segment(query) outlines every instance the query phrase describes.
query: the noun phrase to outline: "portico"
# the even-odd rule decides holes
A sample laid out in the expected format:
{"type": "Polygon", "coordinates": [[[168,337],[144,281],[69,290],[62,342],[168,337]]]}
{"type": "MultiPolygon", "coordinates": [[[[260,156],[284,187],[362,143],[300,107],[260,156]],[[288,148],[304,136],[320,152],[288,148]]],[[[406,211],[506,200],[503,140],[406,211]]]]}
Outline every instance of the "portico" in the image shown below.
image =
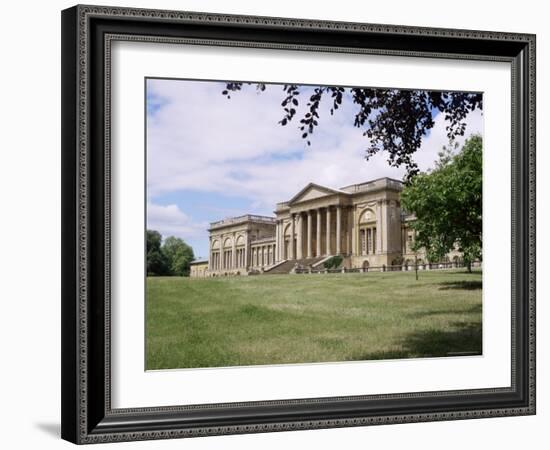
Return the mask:
{"type": "Polygon", "coordinates": [[[279,250],[278,259],[308,259],[340,254],[342,250],[342,207],[338,205],[329,205],[301,211],[290,212],[288,216],[277,220],[277,242],[279,250]]]}
{"type": "Polygon", "coordinates": [[[277,204],[276,210],[277,228],[282,231],[277,233],[279,246],[282,250],[280,255],[280,259],[308,259],[326,256],[346,254],[351,251],[351,222],[349,218],[352,206],[349,196],[345,192],[310,183],[290,200],[277,204]]]}

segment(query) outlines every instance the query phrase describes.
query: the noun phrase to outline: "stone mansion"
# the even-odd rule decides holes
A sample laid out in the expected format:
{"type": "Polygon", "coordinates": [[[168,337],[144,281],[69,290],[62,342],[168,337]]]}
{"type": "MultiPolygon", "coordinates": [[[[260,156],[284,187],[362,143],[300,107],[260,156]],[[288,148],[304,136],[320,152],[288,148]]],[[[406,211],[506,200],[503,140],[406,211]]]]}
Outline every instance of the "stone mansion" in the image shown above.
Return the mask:
{"type": "Polygon", "coordinates": [[[191,276],[208,276],[241,275],[259,273],[289,273],[299,267],[315,268],[332,256],[339,255],[343,258],[342,267],[349,269],[405,265],[414,263],[416,257],[419,264],[423,264],[424,255],[421,251],[415,255],[411,248],[413,232],[409,225],[413,217],[404,213],[400,207],[400,195],[403,186],[401,181],[388,178],[382,178],[336,189],[310,183],[289,200],[276,205],[273,217],[253,215],[245,215],[226,219],[211,223],[209,230],[209,261],[198,261],[191,266],[191,276]]]}

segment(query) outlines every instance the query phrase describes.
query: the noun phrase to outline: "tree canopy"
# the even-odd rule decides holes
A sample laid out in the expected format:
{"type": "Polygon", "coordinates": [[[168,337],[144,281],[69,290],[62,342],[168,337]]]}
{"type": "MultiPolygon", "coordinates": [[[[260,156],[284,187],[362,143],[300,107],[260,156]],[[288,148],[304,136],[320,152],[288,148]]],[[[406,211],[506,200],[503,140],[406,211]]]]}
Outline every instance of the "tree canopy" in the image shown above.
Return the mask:
{"type": "Polygon", "coordinates": [[[471,262],[482,257],[482,138],[478,135],[472,135],[457,154],[450,154],[449,147],[440,153],[440,158],[432,172],[418,174],[406,184],[401,195],[402,208],[415,216],[412,227],[415,231],[414,251],[425,247],[429,261],[438,261],[457,245],[459,251],[463,253],[465,262],[470,270],[471,262]]]}
{"type": "Polygon", "coordinates": [[[152,230],[147,230],[147,276],[162,276],[171,275],[188,276],[190,264],[194,259],[193,249],[181,239],[173,236],[167,237],[162,243],[162,236],[158,231],[152,230]]]}
{"type": "Polygon", "coordinates": [[[194,259],[193,249],[181,239],[170,235],[170,237],[166,238],[162,247],[163,251],[169,262],[169,268],[172,275],[189,276],[190,264],[194,259]]]}
{"type": "MultiPolygon", "coordinates": [[[[306,107],[298,126],[302,138],[311,146],[310,138],[320,123],[319,108],[322,100],[328,97],[331,115],[341,108],[344,101],[350,101],[358,107],[357,111],[352,120],[354,126],[363,129],[363,135],[369,137],[369,144],[366,150],[366,160],[380,151],[388,151],[388,162],[391,166],[398,167],[404,165],[407,175],[410,179],[420,171],[413,157],[414,153],[421,147],[423,137],[434,126],[433,113],[437,111],[443,114],[447,123],[447,136],[451,140],[464,135],[466,126],[465,118],[471,112],[477,109],[482,109],[482,93],[368,88],[329,86],[306,86],[286,83],[283,87],[283,99],[281,105],[283,112],[279,125],[286,126],[294,122],[304,94],[307,90],[306,107]]],[[[231,94],[253,83],[229,82],[221,93],[231,99],[231,94]]],[[[258,92],[264,92],[268,86],[264,83],[255,83],[258,92]]]]}
{"type": "Polygon", "coordinates": [[[162,237],[159,232],[152,230],[147,230],[147,253],[146,257],[147,275],[154,276],[168,275],[169,268],[169,264],[165,254],[162,251],[161,247],[162,241],[162,237]]]}

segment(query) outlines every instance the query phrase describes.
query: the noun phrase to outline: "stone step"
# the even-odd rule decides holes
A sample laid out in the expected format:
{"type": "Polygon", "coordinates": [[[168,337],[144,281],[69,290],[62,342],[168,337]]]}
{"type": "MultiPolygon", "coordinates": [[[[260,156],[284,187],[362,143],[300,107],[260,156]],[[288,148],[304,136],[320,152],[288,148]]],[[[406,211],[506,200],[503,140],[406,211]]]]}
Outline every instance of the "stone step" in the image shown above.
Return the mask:
{"type": "Polygon", "coordinates": [[[323,257],[311,258],[300,259],[294,260],[289,260],[271,269],[264,272],[266,274],[287,274],[291,272],[297,264],[305,267],[312,265],[320,261],[326,257],[324,255],[323,257]]]}

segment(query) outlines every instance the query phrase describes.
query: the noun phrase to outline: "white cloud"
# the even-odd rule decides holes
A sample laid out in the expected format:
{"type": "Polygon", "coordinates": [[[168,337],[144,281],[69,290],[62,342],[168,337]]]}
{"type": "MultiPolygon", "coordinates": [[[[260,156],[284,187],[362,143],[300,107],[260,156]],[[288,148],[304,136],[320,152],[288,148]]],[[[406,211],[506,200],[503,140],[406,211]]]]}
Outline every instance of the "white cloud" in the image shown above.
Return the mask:
{"type": "MultiPolygon", "coordinates": [[[[322,106],[320,123],[311,140],[311,147],[307,147],[301,137],[298,120],[293,124],[284,127],[277,124],[282,117],[281,101],[284,93],[279,86],[272,86],[262,93],[256,93],[253,85],[233,94],[230,100],[221,95],[223,84],[219,83],[151,80],[148,88],[168,101],[150,120],[148,130],[148,192],[150,199],[166,193],[191,189],[249,198],[258,210],[249,212],[268,212],[273,210],[276,202],[287,200],[310,181],[336,188],[385,176],[401,179],[405,169],[389,167],[385,152],[377,154],[368,161],[363,158],[369,141],[351,122],[356,106],[348,102],[332,116],[328,112],[328,104],[322,106]],[[296,153],[299,158],[287,159],[296,153]]],[[[447,142],[444,118],[442,114],[436,117],[434,128],[414,157],[423,171],[432,167],[438,153],[447,142]]],[[[482,131],[482,116],[478,111],[468,117],[467,135],[482,131]]],[[[307,103],[303,97],[301,105],[307,103]]],[[[300,119],[300,109],[296,117],[300,119]]]]}
{"type": "Polygon", "coordinates": [[[147,229],[157,230],[163,237],[174,236],[186,239],[203,235],[208,226],[208,223],[196,223],[191,220],[188,215],[183,212],[174,204],[163,206],[148,202],[147,207],[147,229]]]}
{"type": "MultiPolygon", "coordinates": [[[[415,159],[418,164],[420,169],[424,171],[433,167],[438,153],[443,147],[449,143],[446,130],[447,124],[443,114],[438,114],[434,120],[435,124],[431,131],[429,136],[424,140],[423,144],[415,155],[415,159]]],[[[459,149],[463,145],[465,140],[472,134],[479,134],[483,135],[483,113],[479,110],[475,110],[468,115],[466,121],[467,125],[464,136],[457,137],[456,141],[459,145],[459,149]]]]}

